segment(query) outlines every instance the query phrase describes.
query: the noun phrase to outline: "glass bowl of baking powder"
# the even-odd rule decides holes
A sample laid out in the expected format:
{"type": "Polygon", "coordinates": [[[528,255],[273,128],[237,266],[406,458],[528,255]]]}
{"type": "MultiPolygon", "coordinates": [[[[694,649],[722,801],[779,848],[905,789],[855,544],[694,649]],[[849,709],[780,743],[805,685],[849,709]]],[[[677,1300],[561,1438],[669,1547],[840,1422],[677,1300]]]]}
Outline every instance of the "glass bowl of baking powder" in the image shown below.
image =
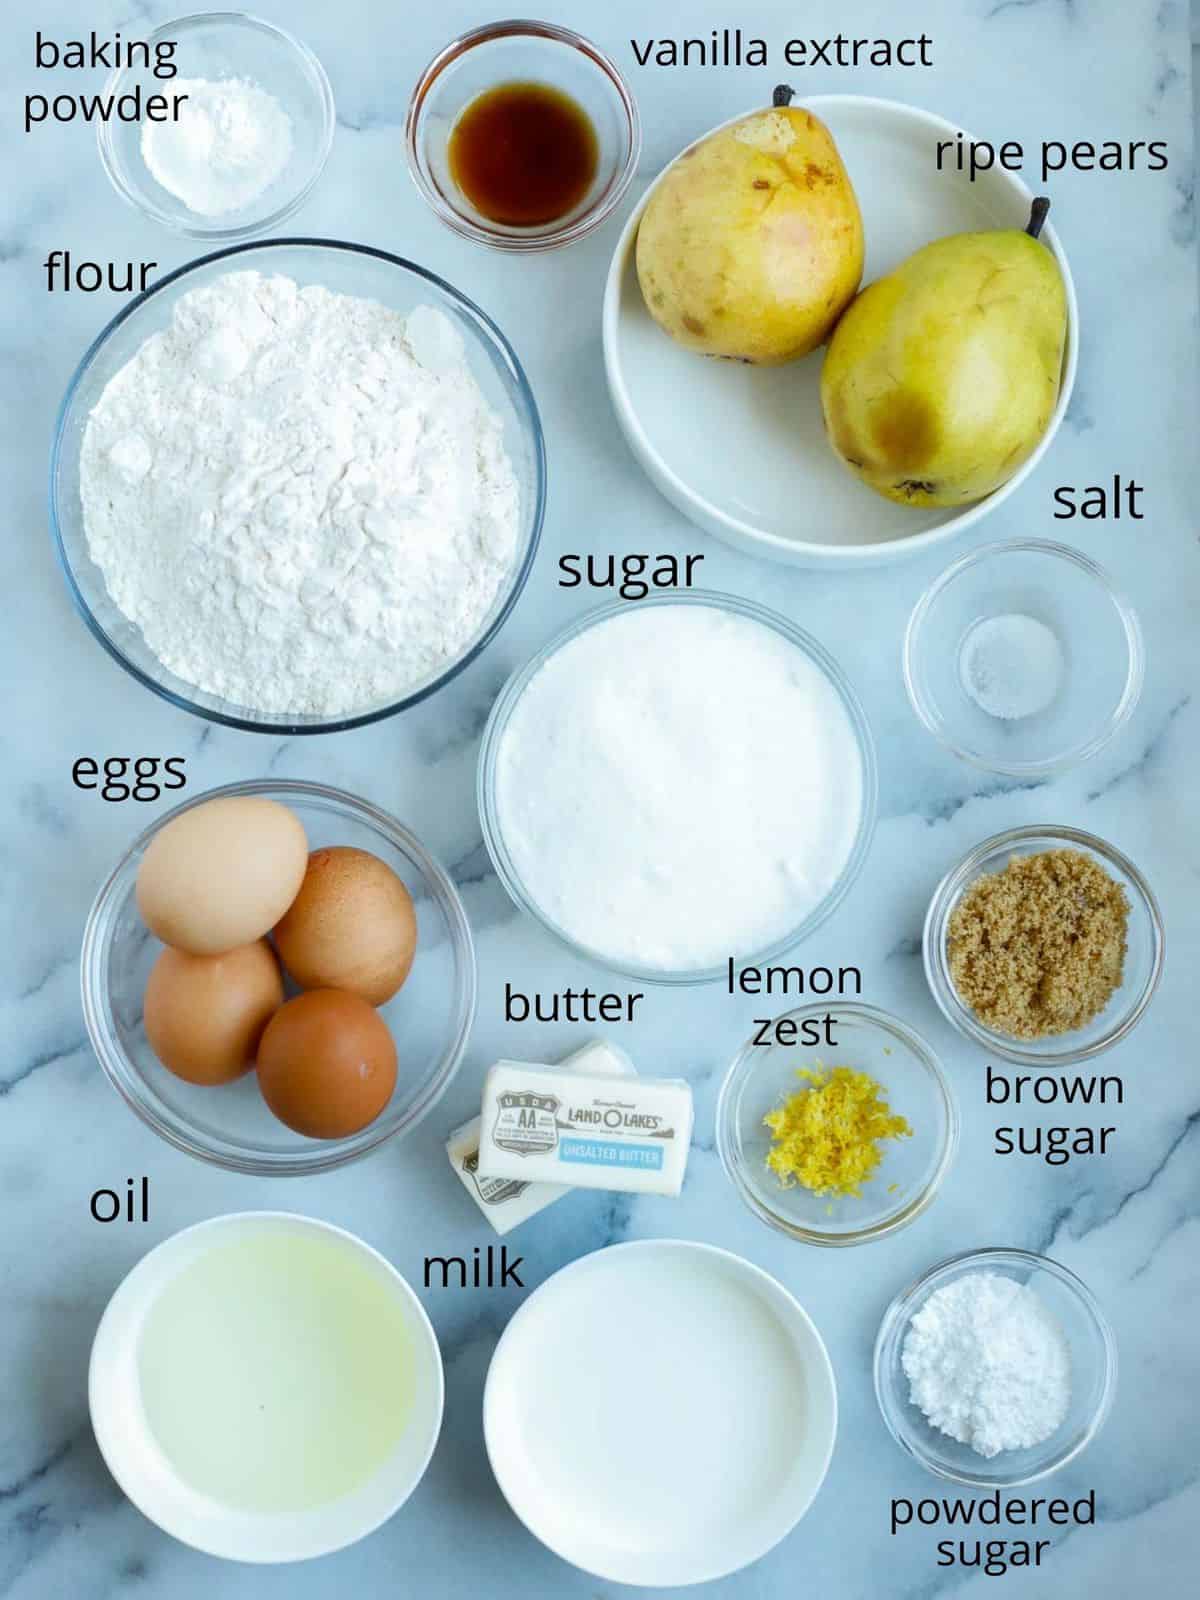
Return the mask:
{"type": "Polygon", "coordinates": [[[277,227],[307,200],[325,168],[336,128],[334,97],[326,72],[310,48],[281,27],[243,12],[202,13],[175,19],[125,46],[126,58],[113,69],[102,95],[115,103],[137,91],[150,108],[132,123],[115,116],[96,125],[100,159],[117,194],[146,216],[176,233],[217,243],[244,239],[277,227]]]}
{"type": "Polygon", "coordinates": [[[498,325],[454,287],[421,267],[383,251],[335,240],[290,238],[228,247],[170,273],[120,312],[90,346],[71,381],[59,412],[50,467],[50,527],[74,603],[96,639],[136,680],[175,705],[221,724],[280,736],[344,730],[385,718],[434,694],[476,658],[507,620],[532,569],[546,505],[545,448],[536,402],[516,354],[498,325]],[[482,515],[487,493],[502,498],[504,521],[482,515]],[[96,524],[102,524],[104,566],[97,564],[96,524]]]}
{"type": "MultiPolygon", "coordinates": [[[[1091,1291],[1073,1272],[1050,1258],[1025,1250],[992,1247],[965,1252],[938,1263],[897,1295],[883,1317],[874,1352],[875,1389],[884,1422],[898,1444],[937,1477],[984,1489],[1009,1489],[1044,1478],[1073,1460],[1095,1437],[1111,1409],[1117,1377],[1117,1349],[1111,1325],[1091,1291]],[[972,1444],[935,1425],[917,1402],[905,1361],[906,1342],[914,1320],[936,1295],[933,1361],[936,1403],[962,1434],[981,1434],[972,1444]],[[968,1324],[985,1328],[988,1345],[987,1375],[981,1381],[962,1345],[970,1338],[968,1324]],[[1044,1425],[1050,1429],[1037,1443],[1010,1448],[1008,1432],[1041,1435],[1044,1425]],[[989,1311],[971,1309],[963,1293],[979,1285],[989,1311]],[[1008,1309],[996,1311],[1004,1298],[985,1294],[999,1280],[1012,1298],[1008,1309]],[[1030,1336],[1029,1313],[1048,1331],[1047,1340],[1030,1336]],[[948,1293],[965,1321],[960,1329],[947,1309],[948,1293]],[[1057,1373],[1045,1360],[1057,1350],[1066,1356],[1057,1373]],[[988,1441],[987,1430],[999,1430],[1002,1440],[988,1441]]],[[[921,1403],[932,1406],[926,1389],[921,1403]]]]}

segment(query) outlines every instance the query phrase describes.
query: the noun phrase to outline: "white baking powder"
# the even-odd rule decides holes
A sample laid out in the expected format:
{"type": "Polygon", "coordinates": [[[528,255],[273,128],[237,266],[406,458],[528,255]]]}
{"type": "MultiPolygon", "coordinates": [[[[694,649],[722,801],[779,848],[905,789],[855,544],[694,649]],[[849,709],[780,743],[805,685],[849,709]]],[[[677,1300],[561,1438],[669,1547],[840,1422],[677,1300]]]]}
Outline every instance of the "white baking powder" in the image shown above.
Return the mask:
{"type": "Polygon", "coordinates": [[[574,940],[617,964],[674,971],[702,969],[762,951],[797,927],[834,885],[854,845],[863,803],[863,765],[851,720],[833,685],[809,658],[770,627],[710,606],[668,605],[621,613],[573,638],[535,674],[514,708],[497,752],[496,795],[498,828],[520,880],[542,913],[574,940]]]}
{"type": "Polygon", "coordinates": [[[963,1275],[935,1291],[913,1317],[902,1346],[901,1364],[910,1384],[910,1398],[934,1427],[989,1459],[1002,1451],[1032,1447],[1060,1428],[1067,1414],[1071,1390],[1070,1353],[1062,1328],[1033,1289],[1003,1275],[982,1271],[963,1275]]]}
{"type": "Polygon", "coordinates": [[[255,202],[275,182],[291,160],[293,141],[292,121],[276,97],[247,79],[177,79],[172,86],[173,95],[185,97],[176,120],[143,122],[141,137],[142,158],[155,180],[199,216],[216,217],[241,210],[255,202]]]}
{"type": "Polygon", "coordinates": [[[468,369],[462,338],[445,314],[425,306],[406,317],[380,304],[252,272],[237,272],[183,295],[166,330],[151,336],[108,384],[86,424],[81,460],[81,502],[89,547],[117,607],[140,628],[153,654],[185,681],[255,711],[328,715],[360,711],[397,697],[460,655],[478,633],[513,564],[520,493],[496,417],[468,369]]]}
{"type": "Polygon", "coordinates": [[[1059,694],[1065,667],[1062,647],[1054,631],[1038,619],[1019,613],[1005,613],[981,620],[972,627],[963,642],[960,655],[960,678],[969,696],[987,715],[1004,720],[1024,719],[1046,709],[1059,694]]]}

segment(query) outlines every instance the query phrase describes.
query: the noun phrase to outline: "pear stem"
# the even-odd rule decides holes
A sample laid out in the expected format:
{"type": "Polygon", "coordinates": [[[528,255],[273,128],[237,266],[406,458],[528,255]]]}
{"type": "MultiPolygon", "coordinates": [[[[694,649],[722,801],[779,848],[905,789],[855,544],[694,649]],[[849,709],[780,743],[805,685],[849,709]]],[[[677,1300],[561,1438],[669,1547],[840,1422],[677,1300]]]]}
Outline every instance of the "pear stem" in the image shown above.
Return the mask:
{"type": "Polygon", "coordinates": [[[789,106],[794,97],[795,91],[790,85],[782,84],[775,87],[773,92],[772,103],[775,108],[783,108],[789,106]]]}
{"type": "Polygon", "coordinates": [[[1025,231],[1033,240],[1039,238],[1050,208],[1051,203],[1048,197],[1036,197],[1032,203],[1030,220],[1025,231]]]}

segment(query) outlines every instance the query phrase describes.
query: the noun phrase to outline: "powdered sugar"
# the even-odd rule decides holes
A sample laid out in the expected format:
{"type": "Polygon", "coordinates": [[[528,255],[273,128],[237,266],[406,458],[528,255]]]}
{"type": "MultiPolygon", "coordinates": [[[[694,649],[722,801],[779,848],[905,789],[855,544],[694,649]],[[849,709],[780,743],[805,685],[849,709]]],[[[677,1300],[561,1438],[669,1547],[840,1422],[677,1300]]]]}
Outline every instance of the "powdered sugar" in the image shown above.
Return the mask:
{"type": "Polygon", "coordinates": [[[333,716],[358,711],[399,696],[461,655],[477,635],[514,561],[520,494],[501,428],[468,368],[461,334],[442,312],[422,306],[406,317],[380,304],[253,272],[236,272],[183,295],[167,330],[153,335],[106,387],[86,426],[81,458],[81,496],[88,543],[114,601],[166,667],[193,685],[253,710],[333,716]]]}
{"type": "Polygon", "coordinates": [[[1050,1436],[1065,1421],[1070,1399],[1070,1353],[1062,1328],[1032,1288],[1004,1275],[982,1271],[963,1275],[933,1292],[912,1319],[903,1344],[901,1364],[910,1384],[910,1397],[934,1427],[989,1459],[1002,1451],[1032,1447],[1050,1436]]]}

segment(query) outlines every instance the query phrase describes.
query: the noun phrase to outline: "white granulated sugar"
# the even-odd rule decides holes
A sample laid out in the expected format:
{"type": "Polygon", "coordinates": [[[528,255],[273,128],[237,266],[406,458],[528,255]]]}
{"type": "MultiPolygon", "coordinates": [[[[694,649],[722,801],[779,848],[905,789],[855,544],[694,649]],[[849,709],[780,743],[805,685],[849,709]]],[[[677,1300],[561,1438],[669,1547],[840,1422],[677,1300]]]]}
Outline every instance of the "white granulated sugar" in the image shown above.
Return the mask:
{"type": "Polygon", "coordinates": [[[81,499],[88,545],[117,607],[138,626],[160,662],[189,683],[253,711],[330,716],[360,711],[393,699],[459,657],[479,631],[513,565],[520,507],[517,483],[496,416],[472,376],[459,331],[441,311],[422,306],[406,317],[375,302],[252,272],[236,272],[183,295],[166,330],[151,336],[106,387],[86,425],[81,458],[81,499]]]}
{"type": "Polygon", "coordinates": [[[902,1347],[901,1364],[910,1384],[910,1398],[935,1428],[986,1457],[1039,1444],[1060,1428],[1067,1414],[1071,1390],[1070,1352],[1064,1331],[1034,1290],[1006,1276],[983,1271],[963,1275],[933,1292],[912,1319],[902,1347]]]}
{"type": "Polygon", "coordinates": [[[764,624],[707,606],[669,605],[619,614],[572,639],[534,676],[514,708],[498,749],[496,802],[499,831],[527,893],[547,917],[574,940],[618,965],[680,972],[707,968],[760,952],[792,931],[832,889],[854,845],[863,803],[863,764],[849,714],[829,680],[800,650],[764,624]]]}
{"type": "Polygon", "coordinates": [[[141,133],[141,154],[149,172],[158,183],[199,216],[218,217],[243,209],[258,200],[285,170],[291,158],[293,143],[292,121],[275,96],[247,79],[177,79],[172,86],[173,96],[184,97],[176,120],[145,121],[141,133]]]}

